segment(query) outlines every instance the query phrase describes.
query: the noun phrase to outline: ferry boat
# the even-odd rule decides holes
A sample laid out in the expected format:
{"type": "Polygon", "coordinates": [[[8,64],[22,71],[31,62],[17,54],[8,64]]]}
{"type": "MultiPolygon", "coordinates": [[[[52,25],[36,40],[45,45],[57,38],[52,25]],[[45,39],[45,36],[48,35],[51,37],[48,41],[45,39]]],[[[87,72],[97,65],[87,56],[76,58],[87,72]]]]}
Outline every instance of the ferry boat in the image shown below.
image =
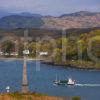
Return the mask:
{"type": "Polygon", "coordinates": [[[57,78],[54,82],[54,84],[59,85],[75,85],[75,80],[73,80],[70,78],[66,79],[68,80],[57,80],[57,78]]]}

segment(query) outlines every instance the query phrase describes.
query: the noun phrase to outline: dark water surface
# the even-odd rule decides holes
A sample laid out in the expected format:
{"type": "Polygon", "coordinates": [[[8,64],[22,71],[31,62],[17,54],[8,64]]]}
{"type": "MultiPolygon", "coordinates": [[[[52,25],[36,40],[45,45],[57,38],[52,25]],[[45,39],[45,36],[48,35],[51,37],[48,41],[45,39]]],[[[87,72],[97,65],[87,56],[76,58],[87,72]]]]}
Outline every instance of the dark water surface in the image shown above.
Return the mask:
{"type": "MultiPolygon", "coordinates": [[[[41,68],[40,71],[36,71],[36,62],[34,61],[29,61],[28,64],[28,75],[29,87],[30,91],[33,91],[50,95],[57,96],[81,96],[82,100],[100,100],[100,71],[96,71],[80,70],[68,68],[68,69],[62,67],[58,67],[50,65],[41,64],[40,67],[41,68]],[[71,77],[76,80],[76,81],[78,85],[76,86],[55,86],[54,87],[53,82],[55,79],[57,73],[58,78],[61,79],[65,79],[69,77],[71,77]]],[[[0,92],[2,93],[6,92],[6,86],[10,86],[11,90],[9,91],[13,92],[22,90],[21,89],[22,77],[23,62],[21,61],[11,61],[4,60],[0,61],[0,92]]]]}

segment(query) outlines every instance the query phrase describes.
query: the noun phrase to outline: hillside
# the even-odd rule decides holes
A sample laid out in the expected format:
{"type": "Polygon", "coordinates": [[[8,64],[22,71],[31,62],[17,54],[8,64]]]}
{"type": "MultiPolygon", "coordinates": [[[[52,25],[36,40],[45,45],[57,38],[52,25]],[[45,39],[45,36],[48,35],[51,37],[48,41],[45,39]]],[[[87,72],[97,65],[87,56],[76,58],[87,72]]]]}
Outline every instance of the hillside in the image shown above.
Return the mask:
{"type": "MultiPolygon", "coordinates": [[[[46,37],[44,36],[49,36],[53,38],[53,39],[62,37],[62,30],[57,30],[43,29],[33,28],[29,28],[28,31],[29,34],[27,35],[30,37],[34,40],[39,37],[42,38],[46,37]]],[[[16,37],[14,36],[23,37],[24,35],[25,28],[19,28],[17,29],[8,30],[4,29],[0,29],[0,38],[7,37],[5,36],[9,36],[16,37]]],[[[95,30],[99,30],[100,28],[86,28],[82,29],[80,28],[74,29],[75,28],[71,29],[67,29],[66,31],[66,35],[67,37],[70,36],[77,36],[75,35],[79,36],[77,35],[88,33],[95,30]]]]}
{"type": "MultiPolygon", "coordinates": [[[[29,93],[29,94],[12,93],[12,94],[0,94],[0,100],[72,100],[71,98],[68,98],[66,97],[66,98],[61,98],[61,97],[51,97],[51,96],[44,96],[40,94],[34,94],[34,93],[32,94],[32,93],[29,93]]],[[[73,100],[74,100],[74,99],[73,100]]]]}
{"type": "Polygon", "coordinates": [[[44,23],[41,18],[42,17],[39,17],[35,16],[37,17],[32,16],[28,16],[18,15],[9,15],[11,16],[7,16],[0,19],[0,28],[9,29],[22,28],[33,28],[34,26],[34,28],[38,27],[38,28],[42,26],[44,23]]]}
{"type": "Polygon", "coordinates": [[[0,19],[0,28],[5,28],[9,29],[10,27],[10,29],[15,28],[39,28],[54,29],[60,29],[64,28],[68,29],[73,28],[87,28],[96,27],[100,27],[100,13],[90,12],[85,11],[82,11],[78,12],[70,14],[65,14],[58,17],[48,16],[35,15],[29,14],[29,15],[28,17],[28,13],[23,13],[19,15],[14,15],[6,16],[0,19]]]}
{"type": "Polygon", "coordinates": [[[100,13],[96,13],[86,12],[82,11],[84,12],[80,11],[82,12],[78,12],[70,14],[66,14],[59,17],[47,17],[43,18],[45,24],[44,27],[49,28],[54,28],[58,29],[65,28],[67,29],[72,28],[85,28],[96,27],[100,27],[100,13]]]}

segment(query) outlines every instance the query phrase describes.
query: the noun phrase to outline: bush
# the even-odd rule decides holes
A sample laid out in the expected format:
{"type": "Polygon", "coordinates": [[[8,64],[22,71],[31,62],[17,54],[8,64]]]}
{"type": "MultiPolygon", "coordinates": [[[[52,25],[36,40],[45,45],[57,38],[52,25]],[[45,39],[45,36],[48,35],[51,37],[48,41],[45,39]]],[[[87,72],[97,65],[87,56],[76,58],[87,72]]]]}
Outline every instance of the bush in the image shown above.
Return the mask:
{"type": "Polygon", "coordinates": [[[75,97],[73,98],[71,99],[73,100],[81,100],[80,97],[75,97]]]}

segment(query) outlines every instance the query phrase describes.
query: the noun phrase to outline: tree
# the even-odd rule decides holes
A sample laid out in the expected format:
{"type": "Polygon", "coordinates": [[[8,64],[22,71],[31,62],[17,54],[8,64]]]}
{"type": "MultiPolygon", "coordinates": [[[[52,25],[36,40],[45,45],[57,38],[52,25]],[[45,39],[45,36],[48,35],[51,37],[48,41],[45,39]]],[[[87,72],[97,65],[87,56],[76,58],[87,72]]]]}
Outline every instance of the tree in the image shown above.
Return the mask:
{"type": "Polygon", "coordinates": [[[62,61],[62,49],[58,48],[57,47],[54,51],[56,54],[54,58],[54,62],[57,63],[61,63],[62,61]]]}
{"type": "Polygon", "coordinates": [[[10,56],[11,52],[13,52],[15,48],[15,47],[14,43],[12,41],[6,40],[8,41],[4,41],[2,44],[2,50],[4,53],[8,53],[10,56]]]}
{"type": "Polygon", "coordinates": [[[19,56],[23,56],[24,46],[24,44],[20,43],[19,42],[18,48],[18,52],[19,56]]]}
{"type": "Polygon", "coordinates": [[[80,97],[73,97],[72,100],[81,100],[80,97]]]}
{"type": "Polygon", "coordinates": [[[36,57],[36,42],[33,42],[29,44],[29,46],[30,56],[35,57],[36,57]]]}

